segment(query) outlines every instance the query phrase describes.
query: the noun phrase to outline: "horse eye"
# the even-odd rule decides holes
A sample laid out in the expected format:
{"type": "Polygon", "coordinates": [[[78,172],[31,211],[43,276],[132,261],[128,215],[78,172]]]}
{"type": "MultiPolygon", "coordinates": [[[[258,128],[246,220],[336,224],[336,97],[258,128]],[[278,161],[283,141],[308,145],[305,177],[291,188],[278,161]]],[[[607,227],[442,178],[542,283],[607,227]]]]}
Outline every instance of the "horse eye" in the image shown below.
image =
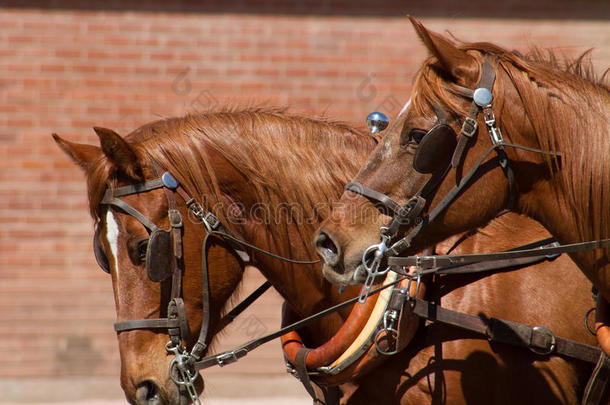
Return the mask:
{"type": "Polygon", "coordinates": [[[416,128],[408,129],[405,127],[402,131],[400,139],[400,145],[404,147],[411,145],[416,146],[420,143],[423,138],[427,133],[425,130],[416,128]]]}
{"type": "Polygon", "coordinates": [[[145,263],[148,246],[148,239],[147,239],[140,241],[137,246],[138,259],[141,264],[145,263]]]}
{"type": "Polygon", "coordinates": [[[141,265],[145,263],[146,259],[146,253],[148,248],[149,238],[134,237],[127,242],[127,251],[132,264],[137,265],[141,265]]]}
{"type": "Polygon", "coordinates": [[[409,142],[419,144],[427,133],[427,131],[420,129],[412,129],[409,134],[409,142]]]}

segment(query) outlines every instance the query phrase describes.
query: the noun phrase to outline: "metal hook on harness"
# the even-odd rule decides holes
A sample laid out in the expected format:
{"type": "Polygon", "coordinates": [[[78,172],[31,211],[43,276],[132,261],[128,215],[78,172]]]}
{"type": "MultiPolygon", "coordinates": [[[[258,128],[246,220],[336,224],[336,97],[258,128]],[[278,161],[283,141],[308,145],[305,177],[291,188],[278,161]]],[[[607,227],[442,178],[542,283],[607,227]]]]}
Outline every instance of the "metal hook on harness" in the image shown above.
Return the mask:
{"type": "Polygon", "coordinates": [[[399,312],[393,309],[389,309],[384,312],[383,319],[383,327],[375,334],[374,342],[376,349],[380,354],[389,356],[397,353],[397,347],[396,343],[398,339],[398,331],[395,325],[398,320],[399,316],[399,312]],[[388,341],[388,347],[392,348],[392,341],[394,345],[394,350],[385,350],[381,348],[380,343],[384,336],[388,341]],[[384,331],[385,335],[381,336],[384,331]]]}
{"type": "Polygon", "coordinates": [[[193,360],[191,354],[187,351],[182,349],[181,345],[176,345],[170,340],[166,345],[166,349],[168,353],[173,353],[175,357],[171,362],[169,368],[169,373],[170,377],[177,385],[186,389],[192,403],[196,405],[202,405],[197,394],[196,388],[194,384],[198,377],[198,373],[192,368],[193,360]]]}
{"type": "Polygon", "coordinates": [[[376,277],[386,274],[391,269],[387,265],[385,269],[379,270],[386,251],[388,248],[387,244],[391,237],[387,233],[388,227],[380,227],[379,233],[382,239],[380,243],[369,246],[364,252],[362,258],[362,264],[367,272],[367,276],[362,288],[358,301],[362,304],[366,302],[367,299],[376,277]]]}

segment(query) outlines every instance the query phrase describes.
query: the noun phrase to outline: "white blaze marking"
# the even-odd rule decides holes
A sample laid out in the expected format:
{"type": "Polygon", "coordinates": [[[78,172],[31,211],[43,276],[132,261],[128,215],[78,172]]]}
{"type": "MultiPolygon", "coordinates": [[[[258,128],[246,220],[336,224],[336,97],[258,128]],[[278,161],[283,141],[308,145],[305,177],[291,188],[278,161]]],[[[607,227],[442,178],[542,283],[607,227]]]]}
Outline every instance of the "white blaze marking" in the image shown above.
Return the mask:
{"type": "Polygon", "coordinates": [[[384,144],[384,149],[382,154],[382,158],[385,159],[387,159],[391,157],[392,153],[391,141],[388,139],[384,144]]]}
{"type": "Polygon", "coordinates": [[[397,117],[397,118],[401,116],[409,107],[411,103],[411,97],[403,107],[399,113],[397,117]]]}
{"type": "Polygon", "coordinates": [[[119,275],[118,266],[118,240],[119,232],[118,225],[110,209],[108,208],[106,218],[106,225],[107,233],[106,235],[110,248],[114,265],[115,274],[118,281],[118,273],[119,275]]]}

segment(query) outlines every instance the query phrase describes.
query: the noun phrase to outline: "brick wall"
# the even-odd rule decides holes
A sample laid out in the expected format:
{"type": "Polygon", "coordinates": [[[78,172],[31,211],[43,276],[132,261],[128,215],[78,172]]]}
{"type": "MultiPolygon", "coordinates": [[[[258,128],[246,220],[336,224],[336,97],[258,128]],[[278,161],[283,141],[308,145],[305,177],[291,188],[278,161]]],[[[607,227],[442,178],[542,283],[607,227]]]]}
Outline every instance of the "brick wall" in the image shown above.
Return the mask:
{"type": "MultiPolygon", "coordinates": [[[[75,375],[118,375],[117,345],[112,328],[114,309],[109,278],[95,266],[90,246],[92,230],[88,214],[82,175],[53,144],[50,135],[54,131],[74,141],[95,142],[92,125],[107,126],[122,134],[148,121],[227,103],[266,103],[292,106],[295,111],[325,114],[361,124],[366,114],[375,109],[394,115],[409,96],[411,79],[424,54],[403,14],[423,15],[425,24],[436,30],[448,30],[464,40],[487,40],[520,50],[533,45],[555,48],[572,56],[594,46],[594,63],[600,71],[610,66],[610,31],[608,2],[599,1],[577,2],[503,2],[502,7],[490,8],[487,1],[474,1],[463,12],[450,2],[414,2],[410,8],[393,1],[376,8],[373,2],[283,1],[232,2],[216,7],[180,1],[169,7],[160,2],[141,2],[131,7],[120,2],[73,3],[59,1],[31,3],[29,8],[0,8],[0,226],[0,339],[5,349],[0,362],[0,377],[75,375]],[[85,369],[85,363],[96,364],[92,370],[85,369]]],[[[226,334],[224,348],[278,326],[278,296],[270,295],[226,334]]],[[[222,373],[280,373],[283,368],[277,344],[271,343],[222,373]]],[[[253,271],[245,290],[252,289],[257,275],[253,271]]]]}

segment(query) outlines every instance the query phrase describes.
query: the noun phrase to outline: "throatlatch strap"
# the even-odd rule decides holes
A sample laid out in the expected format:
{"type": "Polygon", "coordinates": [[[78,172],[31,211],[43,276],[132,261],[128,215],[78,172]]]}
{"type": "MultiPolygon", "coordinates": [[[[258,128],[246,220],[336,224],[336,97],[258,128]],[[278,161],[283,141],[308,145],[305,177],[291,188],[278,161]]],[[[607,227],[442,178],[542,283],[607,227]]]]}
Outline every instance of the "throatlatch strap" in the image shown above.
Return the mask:
{"type": "Polygon", "coordinates": [[[207,347],[206,341],[209,329],[210,309],[210,300],[209,275],[207,257],[207,250],[209,246],[209,242],[210,234],[206,234],[202,244],[202,313],[202,322],[199,335],[198,340],[192,348],[191,353],[197,360],[201,359],[207,347]]]}

